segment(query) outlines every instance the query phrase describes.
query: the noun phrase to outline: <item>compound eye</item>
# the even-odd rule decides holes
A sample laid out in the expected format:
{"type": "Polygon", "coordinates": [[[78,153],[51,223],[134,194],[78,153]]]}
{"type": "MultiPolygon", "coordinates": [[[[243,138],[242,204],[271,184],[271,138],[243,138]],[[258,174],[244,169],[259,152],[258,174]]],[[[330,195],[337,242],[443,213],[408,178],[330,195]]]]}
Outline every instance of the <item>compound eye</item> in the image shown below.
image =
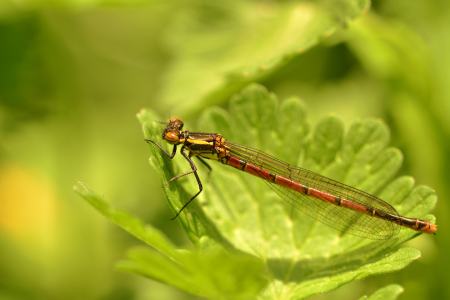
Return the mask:
{"type": "Polygon", "coordinates": [[[174,144],[179,142],[179,136],[175,134],[172,132],[167,132],[165,136],[165,141],[166,139],[169,143],[173,143],[174,144]]]}

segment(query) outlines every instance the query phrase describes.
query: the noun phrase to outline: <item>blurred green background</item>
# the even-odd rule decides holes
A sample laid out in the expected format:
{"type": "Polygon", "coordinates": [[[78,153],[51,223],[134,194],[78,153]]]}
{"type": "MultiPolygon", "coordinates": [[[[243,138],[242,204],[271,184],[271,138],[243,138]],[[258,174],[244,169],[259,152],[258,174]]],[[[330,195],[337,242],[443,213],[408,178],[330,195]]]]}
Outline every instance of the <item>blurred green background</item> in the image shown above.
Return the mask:
{"type": "MultiPolygon", "coordinates": [[[[449,299],[450,239],[448,232],[450,185],[446,182],[450,176],[450,41],[449,29],[450,7],[445,1],[375,1],[367,14],[360,17],[346,10],[345,0],[330,9],[340,13],[329,17],[308,9],[332,2],[264,1],[231,1],[226,4],[210,1],[96,1],[92,0],[52,1],[1,1],[0,8],[0,299],[198,299],[192,296],[155,282],[115,271],[114,265],[129,247],[140,243],[94,211],[71,190],[78,179],[87,183],[113,205],[131,211],[160,229],[181,248],[190,244],[177,222],[168,222],[173,215],[166,203],[157,175],[148,164],[149,151],[143,139],[136,113],[143,107],[152,108],[164,116],[180,117],[193,124],[203,109],[210,105],[226,105],[228,98],[249,81],[258,81],[282,99],[292,95],[300,96],[308,104],[310,121],[313,126],[322,117],[334,111],[347,125],[357,118],[378,117],[386,121],[391,131],[391,145],[400,148],[405,157],[400,173],[414,176],[418,184],[424,184],[436,189],[439,200],[435,213],[439,227],[438,236],[422,236],[408,243],[422,252],[422,258],[400,272],[356,281],[329,294],[313,297],[317,299],[354,299],[370,294],[389,283],[398,283],[406,289],[399,299],[449,299]],[[297,42],[305,47],[293,53],[286,50],[297,42]],[[355,16],[354,21],[339,16],[355,16]],[[296,26],[307,30],[295,31],[296,26]]],[[[365,1],[347,1],[362,5],[365,1]]]]}

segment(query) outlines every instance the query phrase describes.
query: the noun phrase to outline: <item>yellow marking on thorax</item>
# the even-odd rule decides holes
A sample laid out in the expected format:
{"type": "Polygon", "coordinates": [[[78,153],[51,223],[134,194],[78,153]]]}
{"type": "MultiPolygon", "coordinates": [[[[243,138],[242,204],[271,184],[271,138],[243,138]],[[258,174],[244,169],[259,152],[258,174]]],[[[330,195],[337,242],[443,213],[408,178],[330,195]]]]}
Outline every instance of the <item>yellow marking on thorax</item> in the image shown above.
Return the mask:
{"type": "Polygon", "coordinates": [[[214,143],[200,140],[189,139],[188,137],[187,142],[189,142],[193,144],[209,145],[214,145],[212,144],[214,143]]]}

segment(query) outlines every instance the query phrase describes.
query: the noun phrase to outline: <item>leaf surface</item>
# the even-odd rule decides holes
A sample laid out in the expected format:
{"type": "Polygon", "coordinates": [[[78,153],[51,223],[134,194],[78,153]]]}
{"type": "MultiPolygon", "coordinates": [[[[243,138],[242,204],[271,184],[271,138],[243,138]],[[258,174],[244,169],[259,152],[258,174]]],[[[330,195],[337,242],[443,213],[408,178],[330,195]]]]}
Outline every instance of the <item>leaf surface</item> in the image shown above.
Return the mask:
{"type": "MultiPolygon", "coordinates": [[[[396,237],[383,241],[373,241],[341,233],[310,218],[284,202],[260,179],[221,164],[209,161],[213,169],[209,176],[206,169],[200,167],[199,172],[205,191],[178,217],[195,245],[205,235],[216,243],[256,256],[264,262],[270,274],[270,284],[258,297],[262,299],[301,299],[317,294],[331,291],[346,283],[371,275],[393,272],[403,268],[420,256],[420,252],[411,248],[398,248],[402,243],[420,234],[404,228],[396,237]]],[[[402,163],[402,156],[399,150],[387,146],[389,142],[389,130],[381,120],[369,119],[353,122],[346,134],[341,120],[333,115],[323,118],[309,136],[305,104],[294,98],[289,99],[278,106],[277,97],[258,85],[250,85],[232,99],[229,111],[215,107],[206,110],[200,119],[198,127],[209,131],[222,133],[226,139],[260,149],[287,162],[299,165],[374,194],[394,205],[400,214],[434,221],[434,217],[426,214],[435,206],[436,196],[433,190],[425,186],[414,187],[413,179],[409,177],[393,178],[402,163]]],[[[175,212],[199,189],[195,180],[179,179],[165,187],[169,202],[175,212]],[[174,197],[174,190],[177,196],[184,194],[185,198],[174,197]]],[[[174,169],[186,170],[187,163],[184,159],[174,160],[168,168],[163,157],[164,164],[154,164],[159,173],[164,175],[163,184],[179,173],[164,174],[174,169]]],[[[161,125],[154,123],[144,123],[145,137],[164,144],[160,137],[161,125]]],[[[154,157],[161,157],[161,150],[150,144],[154,157]]],[[[140,115],[141,120],[150,112],[144,111],[140,115]]]]}
{"type": "Polygon", "coordinates": [[[186,7],[177,7],[177,13],[172,17],[173,21],[167,30],[166,44],[172,55],[171,67],[164,76],[161,97],[162,103],[171,107],[173,112],[183,112],[185,116],[209,104],[224,100],[250,83],[263,80],[326,37],[338,29],[347,26],[349,22],[368,10],[370,2],[366,0],[302,1],[250,1],[232,0],[230,1],[208,1],[186,7]]]}
{"type": "MultiPolygon", "coordinates": [[[[262,261],[253,256],[235,251],[226,251],[219,247],[202,247],[209,250],[208,252],[190,251],[176,249],[164,234],[157,229],[149,225],[145,225],[136,217],[126,212],[115,209],[110,206],[100,197],[91,191],[85,184],[81,182],[73,189],[103,215],[154,249],[139,247],[128,252],[128,260],[117,263],[120,270],[131,272],[176,287],[189,293],[213,299],[247,299],[258,293],[267,283],[267,275],[262,261]],[[234,276],[222,277],[227,274],[234,276]]],[[[208,245],[208,236],[203,236],[202,245],[208,245]]]]}

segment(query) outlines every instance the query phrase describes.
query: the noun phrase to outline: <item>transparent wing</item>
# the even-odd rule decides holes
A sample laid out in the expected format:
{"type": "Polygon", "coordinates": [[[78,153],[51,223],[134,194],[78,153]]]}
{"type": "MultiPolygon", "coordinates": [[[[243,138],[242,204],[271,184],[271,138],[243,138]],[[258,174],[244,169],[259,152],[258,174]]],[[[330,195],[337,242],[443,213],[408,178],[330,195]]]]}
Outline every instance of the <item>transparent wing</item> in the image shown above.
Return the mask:
{"type": "MultiPolygon", "coordinates": [[[[313,218],[327,225],[340,231],[364,238],[375,239],[388,239],[397,234],[400,230],[400,226],[387,220],[370,216],[348,208],[335,205],[320,199],[308,196],[280,185],[264,180],[278,195],[297,209],[303,212],[313,218]]],[[[267,171],[307,186],[370,208],[375,209],[395,215],[398,215],[397,211],[390,205],[382,200],[365,192],[302,168],[292,166],[259,150],[228,141],[227,142],[231,149],[230,154],[234,156],[267,171]]],[[[260,177],[264,177],[262,173],[260,177]]]]}

